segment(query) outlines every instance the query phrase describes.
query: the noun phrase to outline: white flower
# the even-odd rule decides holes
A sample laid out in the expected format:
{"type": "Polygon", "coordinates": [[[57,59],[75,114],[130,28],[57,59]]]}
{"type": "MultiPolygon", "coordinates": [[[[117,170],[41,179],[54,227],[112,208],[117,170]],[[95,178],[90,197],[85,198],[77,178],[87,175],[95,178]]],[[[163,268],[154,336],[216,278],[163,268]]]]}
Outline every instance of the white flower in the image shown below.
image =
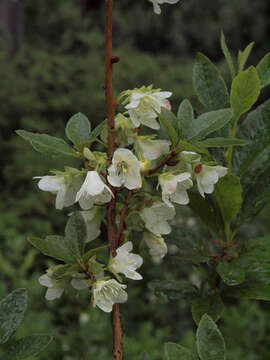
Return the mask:
{"type": "Polygon", "coordinates": [[[136,89],[131,92],[130,102],[125,107],[128,111],[129,116],[135,127],[139,127],[141,123],[142,124],[149,127],[153,129],[159,129],[160,127],[159,123],[156,121],[157,113],[161,113],[161,107],[166,107],[164,108],[170,109],[170,104],[167,98],[173,94],[170,92],[163,92],[150,90],[146,91],[142,91],[141,89],[136,89]]]}
{"type": "Polygon", "coordinates": [[[48,300],[53,300],[59,298],[60,298],[64,291],[64,288],[60,287],[57,286],[57,281],[53,281],[47,274],[45,274],[39,277],[39,283],[43,286],[44,286],[48,287],[45,297],[48,300]]]}
{"type": "Polygon", "coordinates": [[[96,171],[88,171],[85,179],[80,189],[77,193],[76,198],[76,202],[79,201],[80,206],[85,210],[89,209],[96,203],[105,203],[110,202],[113,195],[110,189],[101,179],[99,175],[96,171]]]}
{"type": "Polygon", "coordinates": [[[198,188],[199,191],[202,196],[205,197],[205,193],[209,194],[213,193],[214,189],[214,185],[218,182],[219,178],[223,177],[227,174],[228,168],[221,166],[210,166],[201,164],[194,166],[194,175],[196,179],[198,188]]]}
{"type": "Polygon", "coordinates": [[[89,287],[91,284],[91,280],[85,278],[85,274],[79,273],[78,274],[74,274],[72,277],[74,278],[71,280],[71,284],[73,288],[79,291],[82,290],[89,288],[89,287]]]}
{"type": "Polygon", "coordinates": [[[164,140],[154,140],[150,138],[147,136],[138,136],[136,139],[136,145],[140,153],[141,152],[143,156],[143,157],[149,160],[153,160],[157,159],[162,155],[168,154],[170,150],[170,145],[171,145],[170,141],[164,140]]]}
{"type": "Polygon", "coordinates": [[[100,228],[102,217],[102,212],[100,208],[96,206],[93,206],[92,208],[86,211],[81,211],[81,213],[83,217],[86,224],[87,235],[86,242],[89,242],[97,238],[100,234],[100,228]]]}
{"type": "Polygon", "coordinates": [[[96,281],[93,285],[93,305],[98,307],[102,310],[106,312],[111,312],[112,308],[115,303],[122,303],[126,302],[128,298],[128,294],[124,290],[127,286],[119,283],[113,279],[108,280],[100,280],[96,281]]]}
{"type": "Polygon", "coordinates": [[[165,204],[161,202],[156,202],[150,207],[145,207],[140,213],[141,218],[145,223],[145,227],[154,234],[159,237],[163,234],[168,234],[171,232],[171,228],[167,221],[173,219],[175,215],[175,211],[174,207],[169,207],[165,204]]]}
{"type": "Polygon", "coordinates": [[[41,190],[56,193],[56,209],[63,209],[63,207],[71,206],[75,201],[77,189],[78,181],[81,177],[80,175],[76,176],[71,176],[73,175],[67,173],[66,175],[41,176],[33,177],[39,179],[38,186],[41,190]]]}
{"type": "Polygon", "coordinates": [[[165,242],[163,238],[157,236],[150,232],[144,232],[143,237],[143,238],[147,245],[149,249],[149,252],[152,257],[154,262],[159,263],[161,262],[162,258],[166,255],[168,250],[165,242]]]}
{"type": "Polygon", "coordinates": [[[120,273],[124,274],[126,277],[135,280],[141,280],[142,276],[137,272],[135,270],[141,266],[143,262],[143,260],[141,256],[131,253],[132,249],[133,249],[133,245],[131,241],[128,241],[123,245],[119,247],[116,251],[117,255],[110,260],[109,266],[109,270],[112,272],[117,274],[120,273]]]}
{"type": "Polygon", "coordinates": [[[191,179],[191,173],[185,172],[179,175],[174,175],[170,173],[166,173],[159,176],[159,183],[162,189],[162,199],[167,205],[171,207],[173,206],[170,201],[183,205],[189,204],[189,198],[187,193],[187,189],[191,188],[193,184],[191,179]]]}
{"type": "Polygon", "coordinates": [[[112,165],[108,169],[108,180],[111,185],[117,187],[124,186],[130,190],[140,188],[142,185],[142,181],[140,171],[140,161],[136,157],[130,150],[122,148],[118,148],[114,153],[112,161],[112,165]]]}
{"type": "Polygon", "coordinates": [[[153,8],[155,13],[159,15],[160,14],[161,14],[160,4],[161,5],[165,3],[172,4],[178,3],[177,2],[180,0],[148,0],[153,3],[153,8]]]}

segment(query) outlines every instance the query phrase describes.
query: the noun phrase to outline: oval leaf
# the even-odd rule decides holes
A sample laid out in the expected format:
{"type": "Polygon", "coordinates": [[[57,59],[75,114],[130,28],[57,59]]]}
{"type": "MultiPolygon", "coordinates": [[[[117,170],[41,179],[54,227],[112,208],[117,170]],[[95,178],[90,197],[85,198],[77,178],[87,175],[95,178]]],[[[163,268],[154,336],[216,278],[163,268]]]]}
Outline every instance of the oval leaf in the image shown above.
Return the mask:
{"type": "Polygon", "coordinates": [[[224,138],[220,137],[218,138],[209,138],[199,142],[196,142],[195,145],[202,147],[207,147],[205,148],[214,147],[222,147],[239,146],[243,146],[248,145],[248,141],[242,139],[232,138],[224,138]]]}
{"type": "Polygon", "coordinates": [[[67,223],[65,230],[65,241],[67,245],[67,246],[74,255],[75,257],[80,258],[81,258],[84,252],[86,235],[86,225],[84,220],[80,212],[78,211],[73,213],[67,223]]]}
{"type": "Polygon", "coordinates": [[[261,86],[262,88],[269,85],[270,83],[270,53],[267,53],[259,63],[257,66],[257,70],[261,81],[261,86]]]}
{"type": "Polygon", "coordinates": [[[192,302],[192,306],[191,310],[192,312],[192,316],[197,325],[198,325],[201,319],[204,314],[208,314],[215,321],[219,320],[225,308],[225,307],[219,294],[216,295],[210,295],[206,297],[203,297],[197,298],[192,302]]]}
{"type": "Polygon", "coordinates": [[[245,279],[245,269],[242,268],[240,263],[236,261],[228,262],[222,261],[218,263],[217,267],[217,271],[220,276],[226,285],[231,286],[235,286],[241,284],[245,279]]]}
{"type": "Polygon", "coordinates": [[[0,344],[4,344],[20,325],[23,319],[25,311],[27,307],[27,294],[26,289],[19,288],[15,290],[6,297],[0,302],[0,344]]]}
{"type": "Polygon", "coordinates": [[[71,140],[74,145],[78,145],[87,143],[89,141],[89,137],[91,130],[91,125],[88,119],[85,115],[81,113],[78,113],[71,117],[66,126],[65,132],[68,139],[71,140]]]}
{"type": "Polygon", "coordinates": [[[222,335],[214,321],[206,313],[202,318],[200,322],[197,331],[196,338],[196,343],[199,355],[201,360],[226,360],[225,351],[225,344],[224,339],[222,335]]]}
{"type": "Polygon", "coordinates": [[[18,341],[14,342],[8,346],[6,353],[4,355],[5,360],[20,360],[29,358],[29,357],[38,355],[40,353],[49,345],[53,338],[52,336],[44,335],[32,335],[34,336],[29,336],[18,340],[18,341]]]}
{"type": "Polygon", "coordinates": [[[169,342],[167,343],[165,343],[165,360],[196,360],[197,358],[190,350],[182,346],[175,343],[169,342]]]}
{"type": "Polygon", "coordinates": [[[201,115],[196,119],[193,120],[187,132],[188,132],[187,136],[188,140],[194,141],[204,139],[208,135],[222,128],[232,120],[233,114],[233,110],[230,108],[226,109],[223,109],[215,111],[208,112],[201,115]]]}
{"type": "Polygon", "coordinates": [[[230,103],[232,108],[234,109],[235,115],[237,118],[251,109],[251,108],[257,100],[259,96],[261,87],[259,78],[258,73],[255,67],[251,66],[246,70],[240,73],[233,79],[230,97],[230,103]]]}
{"type": "Polygon", "coordinates": [[[242,202],[242,187],[240,183],[240,178],[236,176],[232,175],[226,175],[225,177],[221,178],[218,182],[215,187],[214,195],[218,203],[222,213],[224,221],[229,222],[236,216],[241,208],[242,202]]]}
{"type": "Polygon", "coordinates": [[[185,139],[186,138],[188,133],[188,129],[194,119],[194,113],[193,108],[189,100],[185,99],[181,103],[178,110],[177,116],[179,133],[180,137],[185,139]]]}
{"type": "Polygon", "coordinates": [[[229,96],[227,88],[225,82],[219,73],[217,69],[213,63],[203,54],[199,53],[197,56],[193,71],[193,82],[196,93],[201,103],[209,110],[216,110],[228,107],[229,105],[229,96]]]}
{"type": "Polygon", "coordinates": [[[77,157],[76,151],[67,144],[64,140],[45,134],[32,133],[24,130],[17,130],[16,133],[31,144],[35,150],[49,156],[66,156],[77,157]]]}
{"type": "Polygon", "coordinates": [[[160,114],[158,114],[161,123],[163,127],[170,139],[173,145],[176,145],[178,141],[178,137],[177,133],[175,129],[177,126],[177,119],[173,113],[168,110],[164,108],[163,107],[160,114]]]}
{"type": "Polygon", "coordinates": [[[73,256],[71,254],[70,250],[68,248],[64,237],[55,235],[51,235],[53,236],[48,236],[44,239],[41,239],[37,237],[28,237],[28,241],[35,247],[43,253],[43,254],[68,263],[73,262],[74,260],[73,256]]]}

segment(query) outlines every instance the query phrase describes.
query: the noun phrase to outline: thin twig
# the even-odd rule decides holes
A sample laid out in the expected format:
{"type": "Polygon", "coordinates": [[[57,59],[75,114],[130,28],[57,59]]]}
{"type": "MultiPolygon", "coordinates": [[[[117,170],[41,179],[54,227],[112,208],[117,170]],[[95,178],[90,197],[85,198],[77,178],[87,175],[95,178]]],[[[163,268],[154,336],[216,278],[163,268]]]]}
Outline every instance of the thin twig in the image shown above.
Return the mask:
{"type": "MultiPolygon", "coordinates": [[[[115,109],[116,105],[113,96],[113,91],[112,80],[114,59],[112,55],[112,22],[113,0],[106,0],[105,30],[105,41],[106,53],[105,66],[106,64],[105,73],[105,89],[107,109],[108,127],[108,158],[109,164],[111,163],[115,148],[115,109]]],[[[112,312],[113,345],[113,358],[116,360],[123,360],[122,330],[119,304],[114,304],[112,312]]],[[[108,206],[107,211],[108,243],[110,247],[111,256],[116,256],[116,246],[117,246],[115,233],[116,227],[115,204],[115,197],[113,197],[108,206]]],[[[114,189],[112,186],[111,189],[114,194],[114,189]]]]}
{"type": "Polygon", "coordinates": [[[177,154],[174,151],[172,152],[165,157],[155,168],[149,170],[145,175],[146,178],[151,176],[153,174],[160,168],[163,166],[177,154]]]}

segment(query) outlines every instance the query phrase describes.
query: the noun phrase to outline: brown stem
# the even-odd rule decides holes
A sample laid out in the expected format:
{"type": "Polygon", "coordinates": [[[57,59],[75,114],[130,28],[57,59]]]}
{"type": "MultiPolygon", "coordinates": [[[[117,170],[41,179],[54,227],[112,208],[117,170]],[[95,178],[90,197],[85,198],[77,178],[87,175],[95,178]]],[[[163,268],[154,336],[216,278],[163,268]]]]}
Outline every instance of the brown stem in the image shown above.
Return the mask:
{"type": "MultiPolygon", "coordinates": [[[[112,55],[112,22],[113,0],[106,0],[105,30],[105,38],[106,56],[105,63],[106,67],[105,72],[105,89],[107,109],[108,127],[108,157],[109,163],[111,163],[115,148],[115,122],[114,118],[115,112],[115,102],[113,96],[112,75],[113,77],[113,63],[114,63],[112,55]]],[[[114,304],[112,312],[113,345],[113,358],[116,360],[123,360],[122,334],[122,330],[119,304],[114,304]]],[[[116,256],[116,246],[117,248],[115,232],[116,228],[115,213],[115,198],[112,199],[108,206],[107,211],[108,245],[109,243],[110,251],[112,256],[116,256]]],[[[114,192],[113,187],[112,190],[114,192]]]]}
{"type": "Polygon", "coordinates": [[[151,176],[153,174],[160,168],[163,166],[177,154],[174,151],[172,152],[165,157],[155,168],[149,170],[145,175],[146,178],[151,176]]]}
{"type": "Polygon", "coordinates": [[[128,192],[128,196],[125,204],[121,211],[120,220],[120,221],[116,238],[116,244],[117,246],[121,245],[124,239],[122,236],[122,233],[124,229],[125,225],[125,217],[128,209],[129,203],[131,197],[133,192],[131,190],[128,192]]]}

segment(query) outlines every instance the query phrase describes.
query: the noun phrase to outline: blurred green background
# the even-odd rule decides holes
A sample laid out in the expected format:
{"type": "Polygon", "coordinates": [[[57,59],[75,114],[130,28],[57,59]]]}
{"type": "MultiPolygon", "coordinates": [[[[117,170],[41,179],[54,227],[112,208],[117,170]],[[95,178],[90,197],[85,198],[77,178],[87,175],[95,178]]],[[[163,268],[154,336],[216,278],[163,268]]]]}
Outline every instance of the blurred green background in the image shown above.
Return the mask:
{"type": "MultiPolygon", "coordinates": [[[[25,287],[29,290],[30,304],[18,336],[39,332],[47,332],[55,334],[55,340],[39,359],[64,360],[111,360],[111,340],[110,317],[98,310],[90,311],[88,293],[77,296],[67,293],[59,300],[50,303],[44,300],[45,289],[39,285],[38,278],[52,262],[29,245],[25,238],[30,234],[42,237],[49,234],[62,233],[68,211],[61,212],[54,209],[54,197],[37,189],[32,177],[46,175],[51,168],[62,169],[67,161],[46,158],[35,152],[13,132],[19,128],[64,137],[64,125],[72,115],[79,111],[85,113],[94,125],[102,121],[106,114],[102,85],[104,80],[104,50],[103,31],[104,1],[98,0],[0,0],[0,41],[0,165],[1,169],[0,180],[1,189],[0,200],[0,299],[16,287],[25,287]]],[[[219,44],[221,28],[225,32],[227,41],[234,52],[245,47],[250,41],[255,41],[256,45],[249,62],[255,65],[270,48],[270,4],[268,0],[240,0],[236,1],[220,0],[182,0],[175,6],[163,5],[161,17],[153,13],[151,3],[146,0],[119,0],[115,2],[114,21],[114,55],[120,56],[120,62],[115,65],[114,86],[116,94],[126,89],[150,84],[173,92],[172,103],[174,111],[184,97],[190,98],[194,106],[198,106],[192,87],[192,70],[193,60],[197,52],[201,51],[214,60],[227,80],[229,75],[223,60],[219,44]]],[[[174,259],[172,244],[169,248],[171,253],[161,265],[154,265],[147,257],[143,268],[144,280],[139,283],[129,282],[129,302],[122,306],[125,340],[126,360],[137,360],[143,351],[148,351],[152,360],[162,360],[164,341],[173,341],[192,346],[195,327],[191,316],[189,303],[182,301],[167,302],[153,296],[147,285],[150,280],[176,278],[187,279],[193,276],[191,264],[174,259]]],[[[239,302],[228,300],[228,308],[220,326],[226,340],[229,360],[265,360],[270,358],[270,305],[265,302],[239,302]]],[[[255,221],[242,229],[242,236],[264,235],[270,232],[268,208],[255,221]]],[[[180,208],[177,222],[182,226],[203,231],[199,222],[187,210],[180,208]]]]}

